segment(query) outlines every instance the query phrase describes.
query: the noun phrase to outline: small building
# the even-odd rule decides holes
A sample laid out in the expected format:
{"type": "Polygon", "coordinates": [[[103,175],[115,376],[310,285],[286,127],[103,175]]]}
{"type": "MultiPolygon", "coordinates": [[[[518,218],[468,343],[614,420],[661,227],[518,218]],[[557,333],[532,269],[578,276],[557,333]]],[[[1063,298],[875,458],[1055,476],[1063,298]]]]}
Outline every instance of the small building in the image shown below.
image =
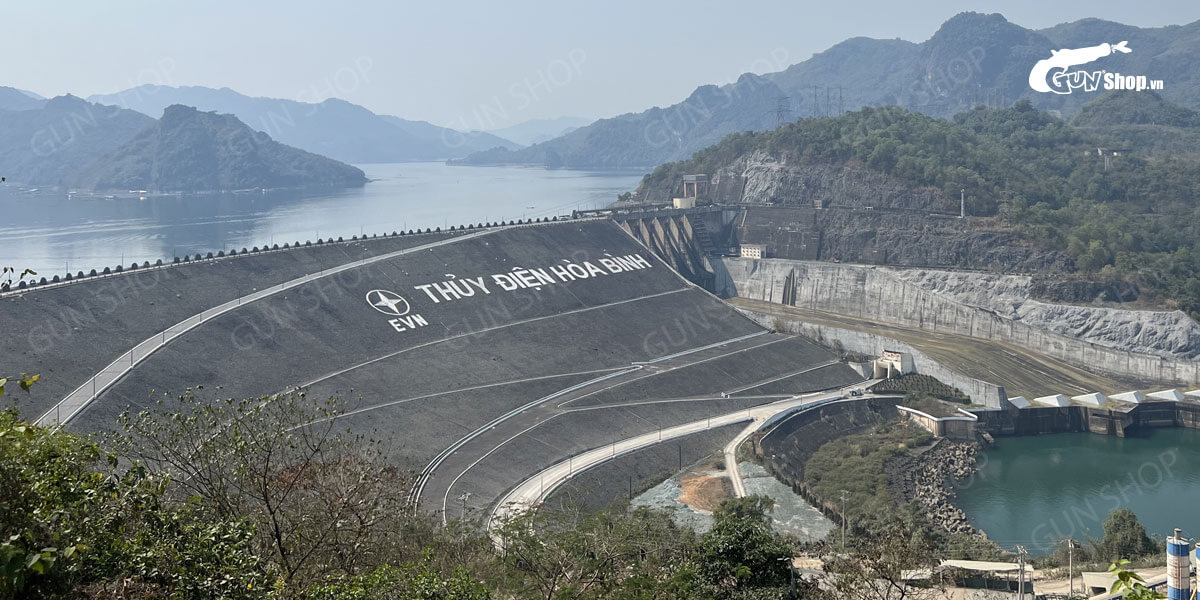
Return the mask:
{"type": "Polygon", "coordinates": [[[764,257],[765,253],[765,246],[760,244],[742,244],[740,247],[740,258],[747,258],[760,259],[764,257]]]}
{"type": "Polygon", "coordinates": [[[678,209],[688,209],[696,207],[696,197],[692,196],[693,197],[675,198],[672,199],[673,208],[678,209]]]}

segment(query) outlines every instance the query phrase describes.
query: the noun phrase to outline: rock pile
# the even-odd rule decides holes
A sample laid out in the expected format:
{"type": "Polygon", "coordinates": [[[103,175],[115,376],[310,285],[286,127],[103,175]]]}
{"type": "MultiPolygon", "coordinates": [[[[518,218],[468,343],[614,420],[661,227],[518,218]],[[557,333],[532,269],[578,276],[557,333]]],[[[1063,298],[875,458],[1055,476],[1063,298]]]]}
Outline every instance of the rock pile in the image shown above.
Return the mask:
{"type": "Polygon", "coordinates": [[[975,533],[964,512],[952,504],[954,493],[951,488],[950,481],[966,479],[976,472],[975,462],[977,447],[973,444],[953,442],[943,439],[932,448],[918,455],[901,457],[888,462],[886,466],[891,493],[900,504],[916,502],[923,510],[933,525],[954,533],[975,533]]]}

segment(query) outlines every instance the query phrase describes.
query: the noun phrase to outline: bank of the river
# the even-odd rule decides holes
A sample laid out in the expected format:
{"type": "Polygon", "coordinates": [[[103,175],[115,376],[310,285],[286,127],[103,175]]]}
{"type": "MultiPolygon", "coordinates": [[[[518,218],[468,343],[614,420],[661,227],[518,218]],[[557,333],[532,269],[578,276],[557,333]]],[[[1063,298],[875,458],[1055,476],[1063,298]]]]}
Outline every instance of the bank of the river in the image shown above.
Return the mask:
{"type": "Polygon", "coordinates": [[[1034,554],[1050,553],[1056,540],[1068,536],[1083,540],[1103,536],[1102,522],[1114,508],[1132,508],[1151,535],[1164,536],[1175,527],[1182,527],[1187,535],[1200,534],[1200,514],[1195,509],[1196,498],[1200,498],[1200,430],[1182,428],[1132,430],[1125,438],[1085,433],[1063,433],[1035,436],[1000,436],[995,445],[978,454],[976,474],[954,483],[955,504],[966,512],[971,523],[1005,548],[1023,544],[1034,554]]]}

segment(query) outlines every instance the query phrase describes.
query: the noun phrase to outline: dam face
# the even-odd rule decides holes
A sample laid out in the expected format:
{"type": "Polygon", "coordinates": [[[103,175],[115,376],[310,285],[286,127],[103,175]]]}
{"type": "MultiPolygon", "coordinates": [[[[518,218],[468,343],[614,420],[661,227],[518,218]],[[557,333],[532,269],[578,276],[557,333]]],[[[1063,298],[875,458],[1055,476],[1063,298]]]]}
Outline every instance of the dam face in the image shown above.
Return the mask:
{"type": "MultiPolygon", "coordinates": [[[[769,332],[684,278],[611,221],[570,221],[561,223],[382,238],[217,259],[27,290],[1,298],[0,324],[30,334],[5,340],[5,369],[41,373],[43,378],[30,395],[15,396],[22,414],[85,432],[110,429],[123,410],[156,410],[156,400],[199,386],[220,397],[257,397],[306,386],[315,397],[337,396],[344,401],[346,427],[392,441],[391,460],[422,473],[417,500],[432,511],[482,510],[531,473],[576,454],[626,438],[808,392],[854,385],[862,378],[830,352],[802,339],[769,332]]],[[[608,485],[595,477],[588,485],[608,485]]]]}

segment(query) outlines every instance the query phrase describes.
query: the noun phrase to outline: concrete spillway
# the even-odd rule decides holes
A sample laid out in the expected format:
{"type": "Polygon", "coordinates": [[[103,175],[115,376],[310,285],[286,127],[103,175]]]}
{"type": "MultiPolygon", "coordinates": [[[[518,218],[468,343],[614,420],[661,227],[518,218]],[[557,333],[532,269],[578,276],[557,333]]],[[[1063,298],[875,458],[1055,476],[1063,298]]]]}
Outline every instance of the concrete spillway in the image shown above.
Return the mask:
{"type": "Polygon", "coordinates": [[[1,298],[0,325],[30,334],[6,339],[4,370],[42,372],[45,381],[17,400],[25,416],[51,415],[65,397],[84,398],[67,426],[81,431],[105,430],[123,409],[153,409],[156,398],[202,384],[225,397],[254,397],[305,385],[317,396],[339,395],[347,404],[346,426],[398,441],[392,460],[423,472],[418,500],[433,510],[462,509],[456,499],[470,497],[466,509],[485,507],[530,473],[570,456],[621,439],[776,400],[789,394],[837,388],[861,379],[828,352],[798,338],[772,334],[680,276],[616,224],[604,221],[573,222],[454,233],[393,237],[213,260],[34,290],[1,298]],[[118,369],[91,394],[85,383],[104,369],[118,369]],[[128,366],[121,360],[136,346],[128,366]]]}

